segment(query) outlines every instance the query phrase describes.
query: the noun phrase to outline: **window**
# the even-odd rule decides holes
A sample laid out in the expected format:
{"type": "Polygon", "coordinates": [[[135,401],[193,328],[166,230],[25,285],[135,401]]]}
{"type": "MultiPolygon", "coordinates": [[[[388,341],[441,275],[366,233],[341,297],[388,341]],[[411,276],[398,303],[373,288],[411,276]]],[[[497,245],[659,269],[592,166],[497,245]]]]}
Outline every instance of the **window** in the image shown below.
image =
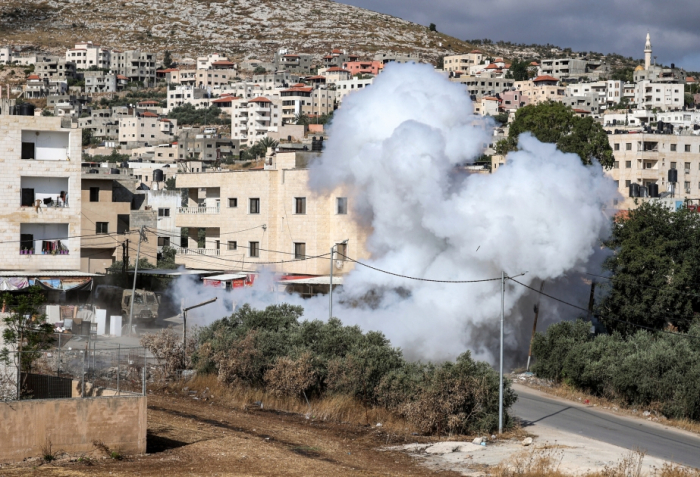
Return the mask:
{"type": "Polygon", "coordinates": [[[34,189],[30,188],[23,188],[21,191],[21,206],[33,206],[34,204],[34,197],[35,197],[34,193],[34,189]]]}
{"type": "Polygon", "coordinates": [[[619,188],[619,183],[620,181],[618,180],[613,181],[615,182],[617,188],[619,188]]]}
{"type": "Polygon", "coordinates": [[[168,208],[159,208],[158,211],[158,217],[170,217],[170,209],[168,208]]]}
{"type": "Polygon", "coordinates": [[[260,199],[258,198],[253,198],[249,199],[249,213],[252,214],[259,214],[260,212],[260,199]]]}
{"type": "Polygon", "coordinates": [[[670,168],[672,169],[676,169],[676,162],[671,162],[670,164],[670,168]]]}
{"type": "Polygon", "coordinates": [[[625,186],[628,187],[631,185],[631,180],[626,180],[625,182],[625,186]]]}
{"type": "Polygon", "coordinates": [[[295,198],[295,214],[306,214],[306,198],[295,198]]]}
{"type": "Polygon", "coordinates": [[[231,208],[236,208],[237,206],[237,198],[229,198],[228,201],[228,207],[231,208]]]}
{"type": "Polygon", "coordinates": [[[235,241],[228,241],[228,245],[227,249],[230,251],[234,251],[237,250],[237,242],[235,241]]]}
{"type": "Polygon", "coordinates": [[[619,161],[614,161],[613,166],[613,168],[618,169],[619,167],[619,161]]]}
{"type": "Polygon", "coordinates": [[[689,144],[684,146],[684,151],[687,152],[691,152],[691,146],[689,144]]]}
{"type": "Polygon", "coordinates": [[[670,146],[670,150],[673,152],[675,152],[677,149],[677,145],[675,144],[671,144],[670,146]]]}
{"type": "Polygon", "coordinates": [[[169,247],[170,245],[170,237],[158,237],[158,246],[163,247],[169,247]]]}
{"type": "Polygon", "coordinates": [[[688,173],[690,172],[691,163],[689,162],[685,162],[684,167],[684,168],[687,174],[688,173]]]}
{"type": "Polygon", "coordinates": [[[626,143],[625,148],[626,150],[631,151],[632,149],[632,143],[626,143]]]}
{"type": "Polygon", "coordinates": [[[249,242],[249,256],[252,257],[259,257],[259,242],[249,242]]]}
{"type": "Polygon", "coordinates": [[[99,187],[90,187],[89,190],[89,201],[92,202],[99,202],[99,187]]]}
{"type": "Polygon", "coordinates": [[[626,168],[631,168],[631,161],[626,161],[626,168]]]}
{"type": "Polygon", "coordinates": [[[338,197],[337,200],[337,214],[342,215],[348,214],[347,213],[347,206],[348,202],[346,197],[338,197]]]}
{"type": "Polygon", "coordinates": [[[305,243],[294,243],[294,253],[295,259],[299,260],[300,259],[305,259],[306,256],[305,243]]]}
{"type": "Polygon", "coordinates": [[[108,222],[97,222],[96,225],[96,234],[108,234],[108,222]]]}
{"type": "Polygon", "coordinates": [[[21,147],[21,159],[35,159],[35,144],[30,142],[22,142],[21,147]]]}
{"type": "Polygon", "coordinates": [[[684,183],[684,187],[686,191],[690,191],[690,183],[691,182],[687,181],[685,182],[684,183]]]}
{"type": "Polygon", "coordinates": [[[618,143],[614,144],[614,149],[615,151],[619,151],[620,149],[620,145],[621,144],[618,143]]]}

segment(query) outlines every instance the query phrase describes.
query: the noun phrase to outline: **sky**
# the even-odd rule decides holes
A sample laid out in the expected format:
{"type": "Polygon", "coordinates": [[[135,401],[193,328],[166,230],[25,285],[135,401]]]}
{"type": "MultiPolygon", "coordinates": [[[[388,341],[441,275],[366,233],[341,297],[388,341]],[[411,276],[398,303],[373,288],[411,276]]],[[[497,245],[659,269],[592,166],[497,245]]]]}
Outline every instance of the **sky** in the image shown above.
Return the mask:
{"type": "Polygon", "coordinates": [[[342,2],[395,16],[424,25],[435,23],[439,31],[463,40],[485,38],[522,43],[552,44],[564,48],[569,47],[576,51],[593,51],[605,54],[616,53],[637,59],[642,59],[646,32],[651,34],[654,55],[660,64],[668,65],[672,63],[691,71],[700,71],[700,29],[696,28],[700,20],[700,3],[696,0],[468,0],[342,0],[342,2]]]}

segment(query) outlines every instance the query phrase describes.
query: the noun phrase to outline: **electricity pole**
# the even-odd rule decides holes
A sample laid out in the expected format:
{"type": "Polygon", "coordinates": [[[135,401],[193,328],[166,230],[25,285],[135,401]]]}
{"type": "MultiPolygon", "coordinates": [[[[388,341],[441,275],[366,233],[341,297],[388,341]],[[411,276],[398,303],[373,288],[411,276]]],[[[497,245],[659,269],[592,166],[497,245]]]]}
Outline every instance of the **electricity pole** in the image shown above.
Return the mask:
{"type": "Polygon", "coordinates": [[[503,428],[503,363],[504,331],[504,308],[505,286],[505,274],[502,270],[501,289],[501,309],[500,332],[500,361],[499,384],[499,434],[502,434],[503,428]]]}
{"type": "MultiPolygon", "coordinates": [[[[212,303],[217,301],[217,297],[214,298],[195,305],[186,308],[182,308],[183,318],[183,366],[186,359],[186,330],[187,326],[186,323],[187,311],[196,308],[212,303]]],[[[184,304],[184,299],[183,302],[184,304]]]]}
{"type": "Polygon", "coordinates": [[[540,300],[544,285],[545,281],[542,280],[538,297],[538,300],[534,310],[535,314],[532,333],[531,338],[528,355],[527,363],[526,367],[526,371],[529,371],[530,364],[532,352],[532,344],[534,340],[538,318],[539,311],[540,307],[540,300]]]}
{"type": "Polygon", "coordinates": [[[135,293],[137,276],[139,259],[140,255],[140,247],[142,240],[146,240],[144,232],[144,227],[142,224],[139,234],[139,240],[137,248],[137,255],[135,265],[135,269],[132,289],[132,293],[130,301],[130,309],[128,326],[129,331],[128,332],[129,336],[131,336],[132,332],[133,310],[135,298],[135,293]]]}
{"type": "MultiPolygon", "coordinates": [[[[330,271],[329,294],[329,321],[332,317],[332,304],[333,282],[333,263],[335,248],[336,250],[338,244],[336,244],[331,247],[330,256],[330,271]]],[[[349,239],[347,239],[340,243],[341,245],[346,245],[349,239]]]]}

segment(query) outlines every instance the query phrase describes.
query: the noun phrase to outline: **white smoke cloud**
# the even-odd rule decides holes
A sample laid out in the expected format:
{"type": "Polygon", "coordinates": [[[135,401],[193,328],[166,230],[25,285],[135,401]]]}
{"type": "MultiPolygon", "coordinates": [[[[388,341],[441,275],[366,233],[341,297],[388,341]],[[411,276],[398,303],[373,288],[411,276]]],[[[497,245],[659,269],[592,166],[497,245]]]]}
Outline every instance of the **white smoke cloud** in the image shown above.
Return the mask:
{"type": "MultiPolygon", "coordinates": [[[[520,151],[510,154],[505,165],[489,175],[459,173],[454,166],[475,160],[491,140],[491,122],[473,115],[473,105],[462,85],[452,83],[426,65],[389,65],[369,88],[346,97],[332,124],[323,156],[310,169],[310,186],[321,193],[341,185],[348,188],[352,212],[372,231],[367,246],[372,255],[367,264],[403,275],[446,280],[475,280],[527,272],[519,281],[538,287],[541,280],[558,281],[560,288],[578,283],[567,275],[584,271],[596,253],[600,255],[600,240],[609,233],[609,219],[603,211],[617,196],[616,187],[599,166],[584,167],[577,155],[561,153],[552,144],[543,144],[527,134],[520,138],[520,151]]],[[[408,280],[358,266],[345,279],[343,290],[334,301],[334,314],[346,324],[384,332],[394,345],[402,347],[409,358],[450,359],[468,349],[477,357],[495,363],[500,310],[500,282],[450,284],[408,280]],[[374,306],[356,306],[366,292],[384,290],[374,306]]],[[[533,295],[520,286],[509,284],[505,306],[508,323],[508,346],[515,350],[523,341],[521,310],[530,308],[533,295]]],[[[305,300],[285,296],[281,300],[303,305],[306,319],[327,319],[327,297],[305,300]]],[[[236,295],[235,302],[263,306],[278,301],[281,297],[248,291],[236,295]]]]}

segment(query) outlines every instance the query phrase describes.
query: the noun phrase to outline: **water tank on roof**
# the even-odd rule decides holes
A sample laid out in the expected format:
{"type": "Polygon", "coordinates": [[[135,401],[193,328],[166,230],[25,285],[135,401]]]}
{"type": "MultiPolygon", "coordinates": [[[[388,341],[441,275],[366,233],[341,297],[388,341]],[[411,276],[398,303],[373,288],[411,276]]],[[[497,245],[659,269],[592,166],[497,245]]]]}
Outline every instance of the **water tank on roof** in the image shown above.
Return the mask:
{"type": "Polygon", "coordinates": [[[657,123],[657,128],[660,132],[661,131],[664,129],[664,122],[660,120],[657,123]]]}
{"type": "Polygon", "coordinates": [[[160,169],[155,169],[153,172],[153,181],[156,182],[163,182],[164,180],[164,175],[162,170],[160,169]]]}
{"type": "Polygon", "coordinates": [[[652,183],[651,185],[650,183],[648,187],[649,191],[649,197],[658,198],[659,196],[659,189],[658,184],[652,183]]]}
{"type": "Polygon", "coordinates": [[[19,115],[26,116],[34,116],[34,113],[35,107],[33,104],[29,103],[22,103],[19,107],[19,115]]]}
{"type": "Polygon", "coordinates": [[[668,172],[668,182],[673,183],[677,183],[678,181],[678,171],[675,169],[669,169],[668,172]]]}
{"type": "Polygon", "coordinates": [[[640,195],[640,188],[639,184],[635,183],[631,183],[629,187],[629,197],[639,197],[640,195]]]}

